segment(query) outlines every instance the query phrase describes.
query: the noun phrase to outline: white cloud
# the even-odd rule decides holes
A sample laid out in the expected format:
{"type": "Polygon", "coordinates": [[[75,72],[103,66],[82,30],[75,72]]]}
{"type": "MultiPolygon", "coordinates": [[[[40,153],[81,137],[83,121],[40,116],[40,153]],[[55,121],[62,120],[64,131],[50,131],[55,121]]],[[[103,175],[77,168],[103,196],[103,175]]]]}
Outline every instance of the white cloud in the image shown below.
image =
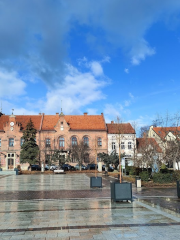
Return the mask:
{"type": "Polygon", "coordinates": [[[128,74],[129,73],[129,69],[125,68],[124,71],[124,72],[128,74]]]}
{"type": "Polygon", "coordinates": [[[139,41],[137,45],[134,46],[131,51],[131,57],[132,55],[131,61],[133,65],[139,65],[142,60],[146,60],[144,59],[148,56],[151,56],[155,54],[155,49],[153,49],[149,47],[147,42],[144,40],[140,40],[142,41],[139,41]]]}
{"type": "MultiPolygon", "coordinates": [[[[103,94],[101,90],[107,83],[107,79],[104,75],[102,79],[94,75],[94,69],[88,72],[81,72],[76,68],[69,64],[66,64],[66,75],[62,84],[57,83],[56,88],[48,92],[46,98],[47,98],[43,105],[44,105],[43,111],[46,112],[53,113],[59,110],[60,111],[61,100],[62,100],[63,112],[69,114],[77,114],[81,112],[80,108],[99,100],[105,99],[105,95],[103,94]]],[[[42,101],[38,103],[42,105],[42,101]]]]}
{"type": "Polygon", "coordinates": [[[13,71],[11,72],[7,72],[6,70],[0,69],[0,98],[13,99],[17,97],[25,94],[25,89],[26,85],[24,81],[20,79],[20,78],[17,73],[13,71]]]}
{"type": "Polygon", "coordinates": [[[101,64],[99,62],[95,61],[94,61],[90,63],[90,67],[92,71],[95,76],[98,76],[103,74],[103,70],[101,64]]]}
{"type": "Polygon", "coordinates": [[[130,98],[133,99],[134,99],[134,97],[132,93],[129,93],[130,98]]]}

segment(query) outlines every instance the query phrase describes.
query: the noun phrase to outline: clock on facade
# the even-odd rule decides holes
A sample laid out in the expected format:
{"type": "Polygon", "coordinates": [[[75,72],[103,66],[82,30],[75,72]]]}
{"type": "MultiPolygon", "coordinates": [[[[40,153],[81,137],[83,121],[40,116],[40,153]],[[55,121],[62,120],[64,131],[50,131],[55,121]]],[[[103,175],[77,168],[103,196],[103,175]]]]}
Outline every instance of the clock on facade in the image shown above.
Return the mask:
{"type": "Polygon", "coordinates": [[[14,126],[14,122],[10,122],[10,126],[14,126]]]}

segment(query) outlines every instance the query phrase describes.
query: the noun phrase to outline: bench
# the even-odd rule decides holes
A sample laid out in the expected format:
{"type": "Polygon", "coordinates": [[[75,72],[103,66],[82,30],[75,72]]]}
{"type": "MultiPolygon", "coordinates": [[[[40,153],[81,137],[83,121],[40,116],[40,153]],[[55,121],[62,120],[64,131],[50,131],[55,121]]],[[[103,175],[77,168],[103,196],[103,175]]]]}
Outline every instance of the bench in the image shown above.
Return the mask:
{"type": "Polygon", "coordinates": [[[61,173],[65,174],[64,170],[62,169],[58,170],[54,170],[54,173],[61,173]]]}

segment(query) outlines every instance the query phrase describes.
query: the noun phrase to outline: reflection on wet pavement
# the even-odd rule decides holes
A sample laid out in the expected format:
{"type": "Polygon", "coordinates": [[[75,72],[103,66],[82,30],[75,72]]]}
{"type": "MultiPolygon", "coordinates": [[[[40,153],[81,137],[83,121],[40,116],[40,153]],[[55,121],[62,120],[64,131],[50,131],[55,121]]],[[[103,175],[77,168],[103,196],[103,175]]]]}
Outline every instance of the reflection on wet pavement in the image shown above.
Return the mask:
{"type": "Polygon", "coordinates": [[[175,194],[175,190],[149,189],[142,189],[139,191],[133,187],[134,199],[132,203],[124,202],[111,202],[110,195],[110,181],[112,178],[103,177],[103,189],[90,189],[90,174],[82,174],[50,175],[15,175],[0,179],[0,239],[82,239],[175,239],[179,239],[180,233],[180,226],[179,201],[175,194]]]}

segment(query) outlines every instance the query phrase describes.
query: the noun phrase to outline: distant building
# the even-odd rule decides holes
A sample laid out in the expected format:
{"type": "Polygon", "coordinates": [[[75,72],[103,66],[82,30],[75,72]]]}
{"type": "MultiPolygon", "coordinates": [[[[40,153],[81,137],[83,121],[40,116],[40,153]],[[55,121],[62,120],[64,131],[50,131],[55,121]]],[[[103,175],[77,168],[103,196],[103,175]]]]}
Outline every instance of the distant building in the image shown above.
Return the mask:
{"type": "MultiPolygon", "coordinates": [[[[161,148],[164,154],[167,148],[169,143],[178,139],[179,139],[180,135],[180,127],[155,127],[151,126],[149,129],[148,133],[148,137],[150,138],[154,138],[161,148]]],[[[173,166],[171,166],[175,169],[178,169],[177,163],[174,160],[173,162],[173,166]]]]}
{"type": "Polygon", "coordinates": [[[123,154],[124,152],[126,162],[128,162],[128,165],[133,165],[133,159],[134,153],[136,149],[136,134],[134,129],[131,125],[130,123],[115,123],[112,120],[110,124],[105,124],[107,125],[108,141],[108,153],[111,154],[114,150],[118,155],[119,153],[119,147],[120,149],[120,153],[123,154]]]}

